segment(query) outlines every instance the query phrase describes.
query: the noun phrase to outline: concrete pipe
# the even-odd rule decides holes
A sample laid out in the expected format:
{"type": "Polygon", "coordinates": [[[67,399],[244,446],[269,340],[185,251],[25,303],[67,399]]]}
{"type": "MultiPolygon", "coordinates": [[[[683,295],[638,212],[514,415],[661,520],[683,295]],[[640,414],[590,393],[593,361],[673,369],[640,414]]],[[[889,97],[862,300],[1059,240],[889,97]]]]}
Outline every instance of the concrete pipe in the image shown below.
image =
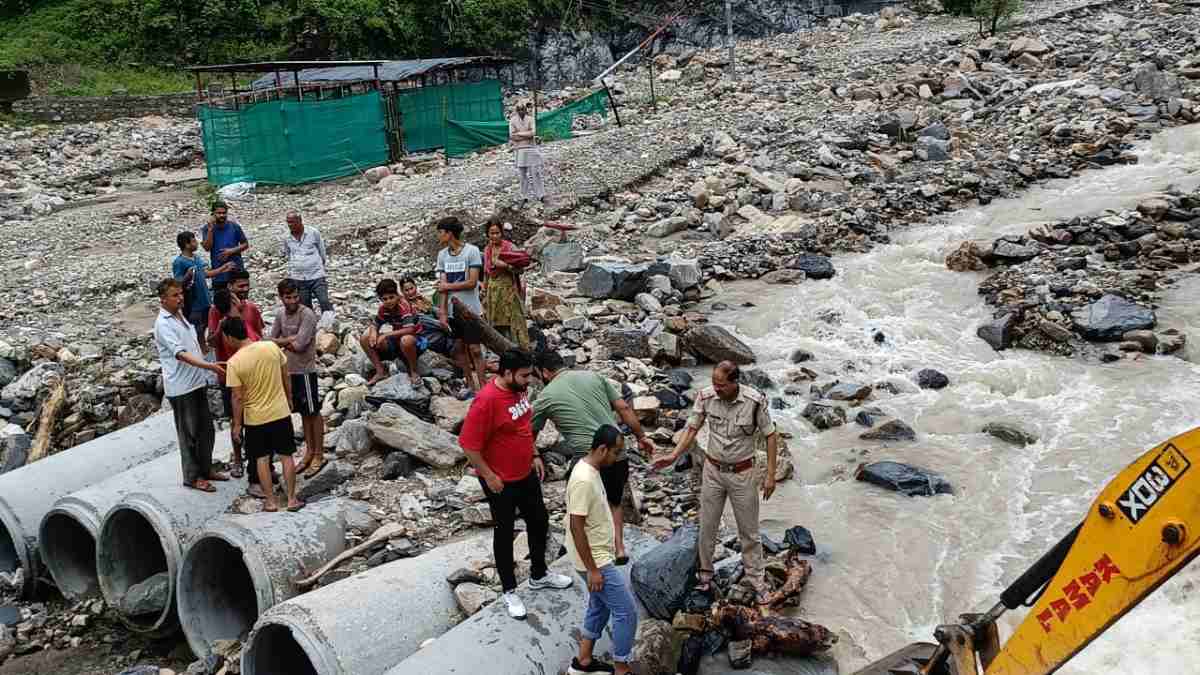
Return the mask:
{"type": "Polygon", "coordinates": [[[332,499],[308,504],[303,511],[225,516],[210,522],[193,542],[184,557],[177,586],[180,624],[194,654],[203,658],[209,654],[215,640],[241,640],[248,634],[261,614],[272,607],[301,593],[292,580],[316,569],[344,551],[346,526],[343,500],[332,499]]]}
{"type": "Polygon", "coordinates": [[[103,517],[96,544],[96,561],[99,587],[107,603],[118,610],[118,615],[129,628],[140,633],[165,634],[177,628],[175,589],[184,551],[210,521],[228,510],[236,497],[245,492],[246,480],[213,481],[216,492],[208,493],[183,486],[181,480],[172,485],[164,485],[129,493],[113,506],[103,517]],[[164,595],[148,605],[153,607],[137,614],[126,610],[122,603],[130,589],[162,573],[166,574],[164,595]]]}
{"type": "Polygon", "coordinates": [[[38,545],[39,528],[44,517],[58,499],[159,457],[178,448],[172,414],[155,414],[141,422],[48,457],[0,476],[0,572],[11,573],[19,567],[24,570],[24,591],[27,596],[32,593],[43,572],[38,545]]]}
{"type": "MultiPolygon", "coordinates": [[[[527,582],[518,589],[529,613],[526,621],[516,621],[509,617],[503,602],[494,602],[432,643],[386,671],[386,675],[418,675],[480,672],[481,664],[486,664],[485,672],[509,675],[540,675],[562,671],[577,653],[579,630],[582,624],[588,592],[569,558],[563,557],[552,566],[553,570],[570,576],[576,581],[572,588],[561,591],[529,591],[527,582]]],[[[624,531],[627,548],[634,559],[646,553],[660,542],[628,525],[624,531]]],[[[607,631],[596,647],[597,655],[612,651],[607,631]]],[[[631,565],[620,568],[627,581],[631,565]]],[[[402,614],[394,614],[394,620],[401,620],[402,614]]]]}
{"type": "Polygon", "coordinates": [[[277,605],[261,615],[242,654],[241,670],[244,675],[378,675],[417,650],[424,640],[442,635],[462,618],[452,589],[445,579],[451,572],[470,565],[472,560],[491,560],[491,532],[443,546],[419,556],[386,564],[277,605]]]}
{"type": "MultiPolygon", "coordinates": [[[[39,530],[39,543],[42,561],[62,594],[69,599],[79,599],[100,593],[96,564],[96,541],[104,515],[129,494],[179,485],[182,480],[180,457],[176,450],[169,454],[58,499],[42,520],[39,530]]],[[[230,441],[226,435],[218,439],[215,455],[224,457],[230,441]]],[[[173,423],[169,432],[174,439],[173,423]]]]}

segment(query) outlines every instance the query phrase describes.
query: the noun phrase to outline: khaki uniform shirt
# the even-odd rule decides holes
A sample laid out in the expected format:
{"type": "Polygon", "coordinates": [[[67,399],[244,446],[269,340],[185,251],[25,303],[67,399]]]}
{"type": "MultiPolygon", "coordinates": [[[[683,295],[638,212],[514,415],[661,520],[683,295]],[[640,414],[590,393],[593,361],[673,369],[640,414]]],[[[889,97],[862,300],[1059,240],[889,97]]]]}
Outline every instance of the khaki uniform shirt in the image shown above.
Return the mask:
{"type": "Polygon", "coordinates": [[[725,463],[737,463],[754,457],[758,446],[758,440],[769,436],[777,431],[770,416],[768,401],[762,393],[746,385],[740,385],[736,398],[729,402],[722,400],[711,386],[704,388],[695,400],[688,422],[689,427],[698,431],[707,423],[709,434],[706,452],[715,460],[725,463]]]}

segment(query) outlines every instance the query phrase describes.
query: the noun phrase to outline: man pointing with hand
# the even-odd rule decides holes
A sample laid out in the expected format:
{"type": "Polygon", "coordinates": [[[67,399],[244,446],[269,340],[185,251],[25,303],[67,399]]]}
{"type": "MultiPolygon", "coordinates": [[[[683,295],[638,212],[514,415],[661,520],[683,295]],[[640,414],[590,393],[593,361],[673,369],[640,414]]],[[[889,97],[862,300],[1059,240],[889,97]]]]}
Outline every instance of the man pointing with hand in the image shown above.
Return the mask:
{"type": "Polygon", "coordinates": [[[759,604],[767,599],[759,527],[759,493],[755,484],[755,456],[760,438],[766,437],[767,465],[762,487],[762,499],[769,499],[775,488],[775,476],[778,453],[778,433],[770,417],[765,396],[751,387],[739,385],[740,367],[729,361],[723,361],[713,369],[711,386],[702,390],[695,401],[686,431],[673,452],[656,460],[653,465],[660,469],[671,465],[693,444],[700,429],[707,423],[709,427],[709,437],[705,453],[701,491],[698,590],[710,591],[713,572],[713,560],[718,531],[727,497],[731,504],[737,526],[747,580],[757,593],[759,604]]]}

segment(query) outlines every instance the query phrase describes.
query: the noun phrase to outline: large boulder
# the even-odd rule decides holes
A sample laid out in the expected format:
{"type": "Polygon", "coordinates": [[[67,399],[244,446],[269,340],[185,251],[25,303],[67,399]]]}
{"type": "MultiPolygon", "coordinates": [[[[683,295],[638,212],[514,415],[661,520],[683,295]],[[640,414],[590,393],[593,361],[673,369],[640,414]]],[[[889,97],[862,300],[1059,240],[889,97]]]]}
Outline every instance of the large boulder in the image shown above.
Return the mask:
{"type": "Polygon", "coordinates": [[[819,430],[824,430],[844,425],[846,421],[846,414],[844,409],[839,406],[811,401],[802,412],[802,416],[813,424],[819,430]]]}
{"type": "Polygon", "coordinates": [[[1022,447],[1032,444],[1037,442],[1038,438],[1034,435],[1014,425],[1002,422],[989,422],[981,430],[981,431],[1008,443],[1022,447]]]}
{"type": "Polygon", "coordinates": [[[31,439],[21,427],[15,424],[7,423],[0,431],[0,474],[19,468],[25,464],[32,444],[31,439]]]}
{"type": "Polygon", "coordinates": [[[354,475],[354,467],[347,462],[339,461],[326,462],[324,468],[311,478],[302,478],[296,494],[299,499],[306,501],[313,501],[321,495],[329,493],[354,475]]]}
{"type": "Polygon", "coordinates": [[[911,427],[902,421],[898,420],[891,420],[876,428],[871,430],[860,435],[859,439],[868,440],[891,441],[912,441],[916,439],[916,433],[911,427]]]}
{"type": "Polygon", "coordinates": [[[836,273],[831,261],[827,256],[812,254],[803,254],[795,257],[790,260],[788,266],[789,268],[803,271],[808,279],[828,279],[833,277],[836,273]]]}
{"type": "Polygon", "coordinates": [[[932,496],[936,494],[953,494],[953,488],[946,479],[938,474],[923,468],[891,461],[883,461],[859,466],[855,478],[909,496],[932,496]]]}
{"type": "Polygon", "coordinates": [[[161,613],[166,606],[170,597],[170,575],[166,572],[160,572],[130,587],[124,596],[120,597],[119,604],[122,612],[128,616],[148,615],[161,613]]]}
{"type": "Polygon", "coordinates": [[[702,280],[702,272],[698,260],[690,259],[673,258],[666,261],[669,268],[667,275],[674,287],[681,291],[698,286],[702,280]]]}
{"type": "Polygon", "coordinates": [[[376,442],[406,453],[435,468],[452,468],[466,458],[455,436],[433,424],[426,423],[397,404],[384,404],[370,419],[367,425],[371,438],[376,442]]]}
{"type": "Polygon", "coordinates": [[[596,261],[588,264],[579,278],[577,284],[577,291],[581,295],[595,299],[617,299],[632,301],[643,290],[647,277],[651,275],[669,273],[668,265],[664,263],[643,264],[633,264],[620,262],[596,261]]]}
{"type": "Polygon", "coordinates": [[[579,272],[585,269],[582,246],[578,242],[549,243],[541,250],[541,260],[544,273],[561,272],[579,272]]]}
{"type": "Polygon", "coordinates": [[[1076,330],[1086,339],[1098,341],[1119,341],[1127,331],[1152,328],[1156,325],[1156,316],[1152,310],[1112,294],[1106,294],[1085,308],[1076,311],[1072,316],[1076,330]]]}
{"type": "Polygon", "coordinates": [[[981,325],[977,328],[977,336],[986,341],[993,349],[998,351],[1008,348],[1012,342],[1012,330],[1017,321],[1016,315],[1012,313],[1005,314],[981,325]]]}
{"type": "Polygon", "coordinates": [[[380,403],[392,401],[413,403],[425,408],[429,406],[432,394],[426,386],[414,387],[406,373],[401,373],[379,381],[370,390],[368,396],[374,402],[380,403]]]}
{"type": "Polygon", "coordinates": [[[612,358],[628,357],[641,358],[648,358],[652,356],[649,335],[637,328],[609,328],[602,333],[600,342],[608,351],[612,358]]]}
{"type": "Polygon", "coordinates": [[[366,421],[359,419],[345,421],[337,430],[336,450],[338,457],[355,460],[360,460],[373,446],[373,438],[366,421]]]}
{"type": "Polygon", "coordinates": [[[636,559],[631,570],[632,590],[652,617],[666,621],[672,620],[675,612],[682,608],[692,586],[698,564],[696,553],[699,531],[697,525],[689,524],[681,527],[667,540],[636,559]]]}
{"type": "Polygon", "coordinates": [[[716,325],[709,324],[694,327],[685,334],[685,341],[691,350],[708,361],[715,363],[726,360],[739,364],[747,364],[756,362],[756,357],[752,349],[724,328],[716,325]]]}

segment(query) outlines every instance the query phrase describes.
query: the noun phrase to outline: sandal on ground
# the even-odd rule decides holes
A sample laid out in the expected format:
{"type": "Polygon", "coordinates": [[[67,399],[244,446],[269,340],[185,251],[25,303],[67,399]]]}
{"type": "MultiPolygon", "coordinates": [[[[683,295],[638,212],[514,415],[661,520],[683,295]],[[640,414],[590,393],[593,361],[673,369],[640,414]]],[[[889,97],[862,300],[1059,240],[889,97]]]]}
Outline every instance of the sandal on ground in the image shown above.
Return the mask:
{"type": "Polygon", "coordinates": [[[208,480],[212,481],[223,482],[230,480],[229,476],[223,473],[219,472],[213,472],[208,476],[208,480]]]}
{"type": "Polygon", "coordinates": [[[234,465],[230,470],[230,476],[235,479],[239,479],[244,477],[244,471],[241,465],[234,465]]]}
{"type": "Polygon", "coordinates": [[[185,487],[204,492],[212,493],[217,491],[216,488],[206,481],[207,480],[199,479],[190,483],[184,483],[185,487]]]}
{"type": "Polygon", "coordinates": [[[325,467],[328,462],[325,458],[321,458],[319,462],[311,464],[303,474],[306,479],[310,479],[314,477],[325,467]]]}
{"type": "Polygon", "coordinates": [[[306,502],[300,501],[299,503],[293,506],[288,506],[286,511],[292,512],[296,512],[302,510],[306,506],[306,502]]]}
{"type": "Polygon", "coordinates": [[[279,510],[278,506],[271,508],[267,506],[264,505],[263,510],[263,512],[271,513],[275,513],[279,512],[279,510]]]}
{"type": "Polygon", "coordinates": [[[711,592],[712,588],[712,584],[711,579],[707,581],[698,581],[696,585],[694,586],[694,590],[699,592],[706,593],[711,592]]]}
{"type": "Polygon", "coordinates": [[[296,474],[304,474],[312,464],[312,459],[311,455],[306,455],[302,461],[295,468],[296,474]]]}

